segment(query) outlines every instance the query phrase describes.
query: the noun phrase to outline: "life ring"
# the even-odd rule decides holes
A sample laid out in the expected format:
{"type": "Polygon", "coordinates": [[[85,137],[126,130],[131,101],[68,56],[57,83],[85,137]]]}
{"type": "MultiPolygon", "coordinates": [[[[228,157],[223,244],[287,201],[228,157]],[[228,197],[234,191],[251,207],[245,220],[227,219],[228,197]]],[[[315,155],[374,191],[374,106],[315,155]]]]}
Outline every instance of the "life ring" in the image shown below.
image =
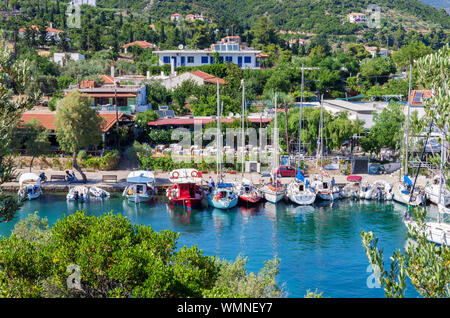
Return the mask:
{"type": "Polygon", "coordinates": [[[195,170],[191,172],[191,176],[194,178],[197,178],[198,176],[197,170],[196,172],[195,170]]]}
{"type": "Polygon", "coordinates": [[[179,172],[178,171],[174,171],[172,175],[173,180],[174,179],[177,179],[179,176],[179,172]]]}

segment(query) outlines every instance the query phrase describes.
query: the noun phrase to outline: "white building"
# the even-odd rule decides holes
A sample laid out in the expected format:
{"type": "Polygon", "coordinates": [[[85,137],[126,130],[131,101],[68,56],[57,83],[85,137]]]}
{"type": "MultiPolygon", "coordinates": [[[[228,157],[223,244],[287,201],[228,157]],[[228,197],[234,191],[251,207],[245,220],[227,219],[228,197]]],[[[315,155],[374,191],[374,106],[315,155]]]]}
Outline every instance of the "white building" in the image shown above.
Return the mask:
{"type": "Polygon", "coordinates": [[[366,22],[367,20],[366,15],[364,13],[360,13],[352,12],[353,13],[349,13],[347,17],[349,22],[351,23],[355,23],[366,22]]]}
{"type": "Polygon", "coordinates": [[[154,54],[158,55],[159,61],[159,65],[170,64],[174,67],[187,66],[199,66],[216,63],[215,62],[214,54],[219,53],[219,63],[233,63],[238,65],[243,69],[260,69],[258,55],[262,53],[262,52],[249,47],[245,43],[241,43],[239,36],[229,36],[229,37],[223,38],[222,41],[214,44],[209,49],[199,50],[173,50],[153,51],[154,54]]]}
{"type": "MultiPolygon", "coordinates": [[[[377,56],[377,52],[378,48],[374,46],[370,47],[368,46],[363,47],[370,53],[371,53],[373,59],[374,58],[377,56]]],[[[388,56],[388,50],[384,48],[379,48],[379,56],[382,57],[388,56]]]]}
{"type": "Polygon", "coordinates": [[[54,53],[53,60],[56,63],[62,66],[63,66],[64,62],[64,58],[66,58],[66,61],[72,60],[74,61],[78,61],[83,60],[85,59],[84,55],[83,55],[79,53],[54,53]]]}

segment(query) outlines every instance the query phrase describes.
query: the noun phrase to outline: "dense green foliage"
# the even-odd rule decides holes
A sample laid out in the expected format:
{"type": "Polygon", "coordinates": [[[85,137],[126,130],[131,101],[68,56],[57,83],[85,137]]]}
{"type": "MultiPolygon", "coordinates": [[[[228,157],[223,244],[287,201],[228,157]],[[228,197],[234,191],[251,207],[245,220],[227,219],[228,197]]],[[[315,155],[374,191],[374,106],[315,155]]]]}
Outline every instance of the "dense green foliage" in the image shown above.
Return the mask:
{"type": "Polygon", "coordinates": [[[380,153],[381,148],[385,147],[393,149],[400,149],[400,142],[404,132],[403,129],[403,125],[405,121],[405,117],[403,110],[404,105],[399,103],[391,103],[379,113],[374,113],[373,122],[374,120],[374,125],[370,130],[367,137],[363,138],[361,141],[363,148],[367,151],[374,153],[380,153]]]}
{"type": "MultiPolygon", "coordinates": [[[[15,167],[12,157],[14,149],[14,145],[16,129],[20,122],[22,112],[30,108],[39,96],[39,91],[35,92],[31,97],[25,93],[27,86],[33,78],[30,64],[28,60],[16,61],[11,53],[3,44],[3,40],[0,36],[0,138],[0,185],[13,179],[15,167]],[[15,94],[20,94],[21,98],[15,100],[11,97],[15,94]]],[[[17,196],[7,193],[0,189],[0,222],[8,221],[12,219],[20,205],[17,196]]]]}
{"type": "Polygon", "coordinates": [[[168,230],[157,233],[150,226],[133,225],[124,217],[110,213],[100,217],[90,216],[81,211],[60,220],[49,229],[46,219],[39,219],[36,215],[32,215],[27,219],[18,223],[10,237],[2,237],[0,241],[0,296],[7,297],[134,297],[154,298],[179,297],[281,297],[283,293],[274,279],[278,273],[279,260],[267,262],[259,274],[247,273],[245,269],[245,260],[238,258],[234,264],[207,256],[195,246],[189,247],[177,247],[177,240],[179,235],[168,230]]]}

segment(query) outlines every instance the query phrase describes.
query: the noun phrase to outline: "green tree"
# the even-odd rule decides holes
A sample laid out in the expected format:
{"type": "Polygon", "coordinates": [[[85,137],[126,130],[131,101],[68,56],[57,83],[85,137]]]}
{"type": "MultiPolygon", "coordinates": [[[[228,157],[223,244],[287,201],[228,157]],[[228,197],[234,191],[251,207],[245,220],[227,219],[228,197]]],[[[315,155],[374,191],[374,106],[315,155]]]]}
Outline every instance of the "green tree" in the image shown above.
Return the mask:
{"type": "MultiPolygon", "coordinates": [[[[0,137],[0,184],[11,181],[13,177],[15,169],[15,165],[12,159],[14,137],[21,120],[21,114],[35,104],[39,97],[38,91],[34,96],[29,96],[25,94],[26,88],[33,79],[30,64],[28,60],[20,61],[16,61],[0,36],[0,137]],[[14,100],[13,95],[19,96],[14,100]]],[[[0,222],[6,222],[12,219],[20,205],[15,194],[7,193],[0,189],[0,222]]]]}
{"type": "Polygon", "coordinates": [[[86,176],[78,165],[77,160],[78,153],[81,149],[85,149],[91,146],[97,146],[101,141],[102,132],[101,125],[103,120],[98,113],[96,109],[91,108],[89,99],[78,91],[71,91],[66,97],[61,100],[57,109],[55,122],[56,134],[57,140],[62,150],[73,154],[73,167],[81,174],[84,183],[88,182],[86,176]]]}
{"type": "Polygon", "coordinates": [[[386,147],[394,149],[398,149],[403,132],[403,125],[405,121],[405,116],[403,112],[403,105],[399,103],[391,103],[383,109],[381,113],[374,113],[373,116],[374,125],[370,129],[367,137],[362,138],[361,143],[364,149],[373,153],[379,153],[382,147],[386,147]]]}
{"type": "Polygon", "coordinates": [[[404,68],[409,65],[414,63],[414,61],[423,56],[430,54],[433,50],[422,42],[416,41],[411,41],[407,46],[403,46],[399,51],[395,52],[392,56],[393,60],[399,68],[404,68]]]}

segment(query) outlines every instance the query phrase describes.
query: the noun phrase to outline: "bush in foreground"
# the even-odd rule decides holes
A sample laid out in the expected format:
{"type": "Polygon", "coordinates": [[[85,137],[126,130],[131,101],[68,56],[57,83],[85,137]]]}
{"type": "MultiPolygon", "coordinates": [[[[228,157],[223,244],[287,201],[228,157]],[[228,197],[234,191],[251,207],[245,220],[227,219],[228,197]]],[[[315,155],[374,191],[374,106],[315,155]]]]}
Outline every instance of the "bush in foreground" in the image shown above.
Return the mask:
{"type": "Polygon", "coordinates": [[[111,213],[101,217],[89,216],[81,212],[65,217],[49,228],[46,219],[40,219],[36,214],[18,223],[10,237],[0,237],[0,297],[172,297],[279,297],[283,295],[283,290],[277,286],[275,278],[278,273],[279,260],[268,261],[259,274],[247,273],[245,269],[245,259],[239,258],[233,263],[206,256],[196,246],[177,248],[177,240],[180,235],[167,230],[157,233],[148,226],[131,224],[125,217],[111,213]]]}

